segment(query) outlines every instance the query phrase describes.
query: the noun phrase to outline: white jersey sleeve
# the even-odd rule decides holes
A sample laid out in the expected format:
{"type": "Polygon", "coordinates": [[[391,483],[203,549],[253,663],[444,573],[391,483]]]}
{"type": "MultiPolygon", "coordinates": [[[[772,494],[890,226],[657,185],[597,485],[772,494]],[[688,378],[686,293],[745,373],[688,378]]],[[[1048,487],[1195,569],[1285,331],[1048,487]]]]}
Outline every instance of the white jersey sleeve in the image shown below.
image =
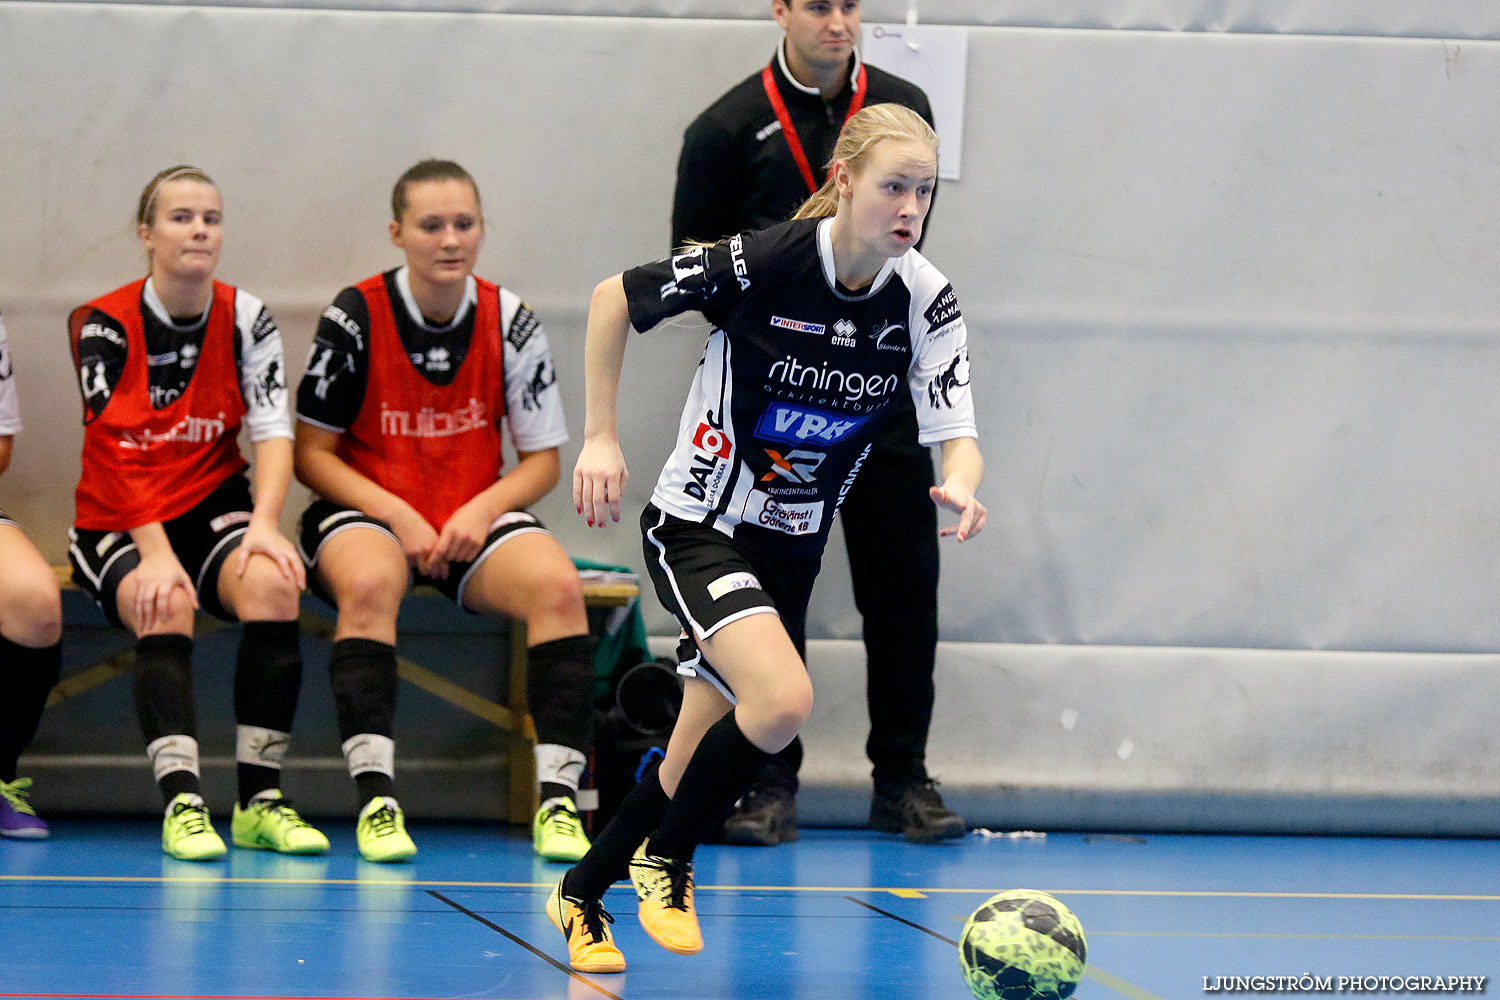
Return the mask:
{"type": "Polygon", "coordinates": [[[252,443],[278,438],[293,439],[282,340],[274,320],[262,301],[249,293],[237,289],[235,305],[240,384],[247,411],[244,421],[252,443]]]}
{"type": "Polygon", "coordinates": [[[19,433],[21,429],[20,413],[12,360],[9,351],[3,317],[0,317],[0,435],[10,436],[19,433]]]}
{"type": "Polygon", "coordinates": [[[502,287],[500,293],[501,329],[503,353],[504,387],[507,410],[506,416],[514,446],[518,451],[533,452],[561,446],[569,440],[557,377],[545,331],[530,309],[513,293],[502,287]]]}
{"type": "Polygon", "coordinates": [[[970,384],[970,371],[966,327],[952,286],[939,271],[913,250],[908,254],[911,271],[907,277],[912,293],[909,321],[913,361],[908,372],[908,383],[915,405],[920,443],[926,447],[959,437],[978,437],[970,384]]]}

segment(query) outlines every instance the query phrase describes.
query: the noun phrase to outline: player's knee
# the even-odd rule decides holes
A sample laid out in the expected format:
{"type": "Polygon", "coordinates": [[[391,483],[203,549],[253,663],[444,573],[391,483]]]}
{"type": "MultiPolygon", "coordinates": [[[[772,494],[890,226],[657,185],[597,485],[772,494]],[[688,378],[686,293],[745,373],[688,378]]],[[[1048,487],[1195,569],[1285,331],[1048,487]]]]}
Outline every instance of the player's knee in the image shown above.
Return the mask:
{"type": "Polygon", "coordinates": [[[32,587],[20,594],[13,596],[6,608],[0,610],[0,622],[4,623],[4,636],[21,645],[32,648],[45,648],[61,640],[62,618],[60,595],[55,584],[48,580],[49,586],[32,587]]]}
{"type": "Polygon", "coordinates": [[[390,563],[380,560],[345,570],[338,579],[328,581],[336,599],[340,618],[351,622],[368,623],[394,621],[409,582],[409,572],[404,563],[390,563]]]}
{"type": "MultiPolygon", "coordinates": [[[[257,554],[252,556],[246,565],[244,575],[235,577],[231,588],[233,595],[233,609],[240,620],[251,621],[271,620],[286,621],[297,617],[300,593],[295,582],[287,577],[278,564],[268,557],[257,554]]],[[[229,564],[222,572],[232,572],[229,564]]]]}
{"type": "MultiPolygon", "coordinates": [[[[813,703],[813,691],[811,683],[804,674],[800,680],[789,679],[784,683],[778,684],[761,693],[748,707],[762,739],[756,742],[772,742],[784,746],[800,731],[810,716],[813,703]]],[[[756,734],[746,733],[754,739],[756,734]]]]}
{"type": "Polygon", "coordinates": [[[563,571],[551,574],[535,592],[535,611],[539,616],[556,620],[586,619],[582,585],[577,573],[569,566],[563,571]]]}

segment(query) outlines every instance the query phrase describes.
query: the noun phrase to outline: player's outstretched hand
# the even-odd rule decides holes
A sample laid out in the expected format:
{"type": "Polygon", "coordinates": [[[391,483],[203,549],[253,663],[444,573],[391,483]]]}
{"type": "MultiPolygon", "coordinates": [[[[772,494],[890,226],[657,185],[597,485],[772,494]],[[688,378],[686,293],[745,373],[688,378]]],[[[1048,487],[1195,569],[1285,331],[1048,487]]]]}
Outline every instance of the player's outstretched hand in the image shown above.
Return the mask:
{"type": "Polygon", "coordinates": [[[934,503],[941,507],[958,513],[960,517],[958,525],[940,528],[940,536],[956,535],[960,543],[979,533],[986,523],[987,509],[971,493],[945,482],[941,486],[930,487],[930,495],[934,503]]]}
{"type": "Polygon", "coordinates": [[[622,497],[629,475],[617,438],[594,437],[586,439],[574,469],[573,482],[573,499],[578,513],[583,516],[589,526],[604,527],[606,510],[611,521],[620,521],[622,497]]]}

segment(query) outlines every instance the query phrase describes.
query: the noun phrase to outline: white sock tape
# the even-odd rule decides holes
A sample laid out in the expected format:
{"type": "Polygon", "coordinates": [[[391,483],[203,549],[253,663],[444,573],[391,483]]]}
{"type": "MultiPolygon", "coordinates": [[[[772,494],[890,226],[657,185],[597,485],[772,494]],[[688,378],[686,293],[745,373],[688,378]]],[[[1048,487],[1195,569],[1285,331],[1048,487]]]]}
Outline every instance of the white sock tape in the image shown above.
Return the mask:
{"type": "Polygon", "coordinates": [[[564,785],[577,792],[587,762],[585,755],[577,750],[557,744],[538,744],[534,750],[538,782],[551,782],[564,785]]]}
{"type": "Polygon", "coordinates": [[[280,769],[288,752],[291,738],[288,733],[243,724],[236,727],[237,738],[236,761],[240,763],[280,769]]]}
{"type": "Polygon", "coordinates": [[[158,738],[148,745],[146,751],[151,763],[156,780],[160,781],[165,774],[175,771],[187,771],[195,776],[199,776],[199,759],[198,742],[192,737],[180,734],[173,734],[158,738]]]}
{"type": "Polygon", "coordinates": [[[342,749],[351,776],[373,771],[385,774],[394,778],[394,742],[391,738],[374,734],[358,734],[343,742],[342,749]]]}

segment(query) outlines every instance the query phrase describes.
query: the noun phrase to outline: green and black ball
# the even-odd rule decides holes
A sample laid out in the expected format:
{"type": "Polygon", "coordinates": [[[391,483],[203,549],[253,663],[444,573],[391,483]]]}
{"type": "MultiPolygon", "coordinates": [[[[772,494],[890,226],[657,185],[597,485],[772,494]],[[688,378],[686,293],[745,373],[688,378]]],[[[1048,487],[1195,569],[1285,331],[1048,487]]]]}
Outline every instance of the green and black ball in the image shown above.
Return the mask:
{"type": "Polygon", "coordinates": [[[1016,889],[995,895],[975,910],[964,926],[958,951],[965,980],[977,1000],[1065,1000],[1073,994],[1086,966],[1086,945],[1082,927],[1072,912],[1056,898],[1036,890],[1016,889]]]}

